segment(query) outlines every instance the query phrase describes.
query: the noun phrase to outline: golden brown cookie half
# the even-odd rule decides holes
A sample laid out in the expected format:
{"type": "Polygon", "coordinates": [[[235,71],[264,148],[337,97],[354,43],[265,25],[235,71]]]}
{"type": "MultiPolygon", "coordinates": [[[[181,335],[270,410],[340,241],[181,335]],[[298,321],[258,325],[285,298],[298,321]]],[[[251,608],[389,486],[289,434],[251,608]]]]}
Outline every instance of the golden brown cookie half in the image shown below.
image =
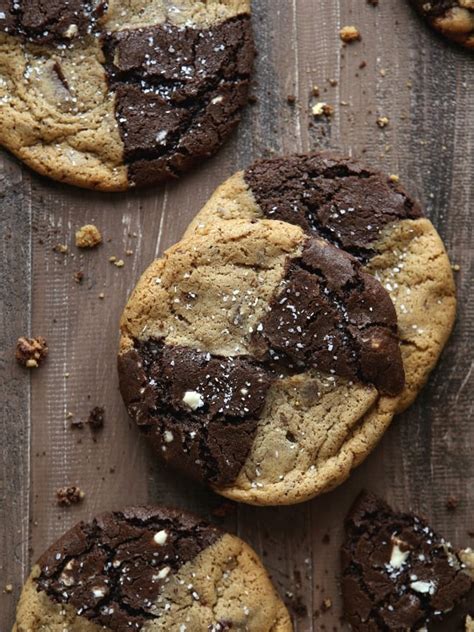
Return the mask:
{"type": "Polygon", "coordinates": [[[404,391],[397,404],[398,413],[413,402],[435,365],[452,329],[456,312],[455,287],[450,263],[441,239],[430,221],[424,217],[421,207],[393,178],[372,169],[356,160],[330,151],[309,155],[299,155],[260,161],[249,167],[246,171],[237,173],[220,186],[188,228],[187,235],[218,220],[241,218],[253,221],[265,218],[279,220],[298,225],[308,234],[322,237],[356,257],[383,285],[390,295],[397,313],[402,355],[406,378],[404,391]]]}
{"type": "Polygon", "coordinates": [[[254,52],[250,20],[250,0],[176,0],[172,3],[165,0],[112,0],[108,1],[70,0],[66,3],[56,0],[47,3],[37,0],[0,0],[0,143],[41,174],[82,187],[114,191],[156,183],[181,174],[196,162],[216,152],[239,121],[240,111],[246,103],[254,52]]]}
{"type": "Polygon", "coordinates": [[[227,630],[247,630],[251,632],[291,632],[292,626],[288,612],[276,594],[264,569],[254,552],[237,537],[227,534],[187,514],[159,508],[133,508],[102,515],[88,523],[80,522],[47,550],[34,567],[23,589],[18,606],[14,632],[90,632],[109,631],[223,632],[227,630]]]}
{"type": "Polygon", "coordinates": [[[122,317],[119,368],[121,391],[129,412],[163,461],[206,483],[227,497],[254,504],[287,504],[304,501],[341,483],[375,446],[396,412],[405,382],[395,309],[385,288],[354,256],[317,237],[308,235],[298,226],[272,220],[229,220],[204,227],[172,248],[146,270],[130,299],[122,317]]]}
{"type": "Polygon", "coordinates": [[[444,36],[470,49],[474,49],[474,0],[410,0],[411,3],[426,21],[436,30],[444,36]]]}

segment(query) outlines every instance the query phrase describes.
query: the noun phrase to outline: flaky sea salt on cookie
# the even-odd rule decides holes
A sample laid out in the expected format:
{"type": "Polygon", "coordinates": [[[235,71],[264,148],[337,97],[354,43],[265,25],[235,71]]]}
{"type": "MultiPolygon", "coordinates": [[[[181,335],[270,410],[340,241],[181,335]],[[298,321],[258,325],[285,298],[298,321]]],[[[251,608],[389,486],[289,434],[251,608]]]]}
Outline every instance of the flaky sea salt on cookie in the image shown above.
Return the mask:
{"type": "Polygon", "coordinates": [[[263,219],[276,219],[300,226],[307,234],[321,237],[356,257],[364,266],[367,272],[375,276],[389,293],[397,313],[402,355],[406,378],[404,391],[398,401],[397,412],[401,412],[415,399],[437,362],[453,326],[456,312],[455,290],[451,266],[444,246],[432,223],[424,215],[421,207],[398,182],[399,178],[383,174],[352,158],[344,157],[332,151],[306,155],[296,155],[259,161],[230,178],[219,187],[188,228],[186,235],[190,235],[199,227],[212,226],[217,220],[244,219],[252,221],[263,219]]]}
{"type": "Polygon", "coordinates": [[[303,501],[343,482],[353,468],[369,454],[389,424],[404,388],[404,370],[400,351],[396,313],[388,292],[355,258],[323,240],[306,235],[301,228],[283,222],[231,220],[200,231],[171,248],[145,272],[130,299],[122,318],[119,362],[120,388],[129,412],[156,451],[158,457],[178,469],[212,486],[216,491],[234,499],[255,504],[285,504],[303,501]]]}
{"type": "Polygon", "coordinates": [[[13,632],[126,632],[130,630],[144,632],[223,632],[227,630],[247,630],[251,632],[291,632],[292,628],[287,610],[276,594],[263,567],[253,551],[242,541],[184,513],[160,508],[132,508],[102,515],[87,523],[81,522],[50,547],[34,567],[22,591],[13,632]]]}
{"type": "Polygon", "coordinates": [[[241,111],[247,101],[254,51],[250,19],[250,0],[152,0],[144,1],[132,0],[51,2],[0,0],[0,143],[41,174],[82,187],[116,191],[130,187],[154,184],[180,175],[194,164],[215,153],[238,123],[241,111]]]}
{"type": "Polygon", "coordinates": [[[363,493],[356,501],[346,519],[346,537],[342,550],[342,563],[341,584],[346,618],[354,632],[376,632],[380,630],[403,632],[408,630],[434,632],[463,632],[467,615],[474,613],[474,560],[471,551],[456,551],[444,538],[437,534],[425,520],[413,514],[394,511],[385,502],[371,494],[363,493]]]}

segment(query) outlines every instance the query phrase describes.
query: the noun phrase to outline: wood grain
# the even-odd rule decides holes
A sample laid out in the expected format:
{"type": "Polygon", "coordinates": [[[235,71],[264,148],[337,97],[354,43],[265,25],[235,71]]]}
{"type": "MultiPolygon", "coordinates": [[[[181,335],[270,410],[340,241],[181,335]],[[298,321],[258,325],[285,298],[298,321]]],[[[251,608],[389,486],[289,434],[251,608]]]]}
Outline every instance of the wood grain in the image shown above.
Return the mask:
{"type": "Polygon", "coordinates": [[[180,181],[159,189],[116,195],[101,195],[69,188],[41,179],[3,153],[0,158],[1,253],[0,363],[2,454],[0,465],[0,588],[12,582],[13,594],[0,593],[0,632],[9,632],[21,582],[32,560],[69,526],[82,517],[127,503],[160,502],[184,507],[216,520],[213,512],[223,501],[200,487],[175,478],[160,468],[126,417],[117,389],[115,361],[120,312],[141,271],[164,249],[179,239],[188,222],[223,178],[260,156],[332,146],[363,157],[370,163],[397,175],[421,200],[444,239],[453,261],[461,266],[458,273],[459,315],[455,331],[441,362],[416,404],[395,422],[374,453],[342,487],[327,495],[298,507],[261,509],[239,506],[220,522],[249,541],[262,556],[284,598],[293,607],[296,631],[343,630],[337,576],[343,517],[358,491],[364,487],[378,492],[397,505],[422,512],[456,545],[474,544],[467,531],[474,531],[474,441],[470,343],[473,338],[472,273],[472,224],[474,165],[474,66],[471,54],[445,43],[424,26],[403,0],[382,0],[376,9],[361,0],[254,0],[254,22],[259,53],[255,86],[256,104],[248,107],[238,132],[216,157],[180,181]],[[30,375],[16,367],[11,353],[17,337],[28,332],[47,336],[52,354],[44,367],[30,375]],[[98,224],[106,241],[97,251],[80,253],[74,246],[74,229],[88,222],[98,224]],[[94,438],[87,429],[71,430],[68,412],[83,420],[95,404],[106,408],[106,427],[94,438]],[[83,505],[60,511],[55,504],[55,489],[69,483],[76,483],[87,493],[83,505]],[[344,47],[338,37],[339,27],[354,23],[361,31],[363,41],[344,47]],[[309,107],[320,100],[335,107],[331,119],[314,120],[309,107]],[[448,496],[457,496],[461,503],[454,514],[445,507],[448,496]],[[52,251],[57,242],[69,245],[67,256],[52,251]],[[377,116],[387,116],[390,124],[382,131],[376,124],[377,116]],[[107,261],[113,255],[126,261],[121,270],[107,261]],[[73,280],[77,270],[85,274],[81,286],[73,280]],[[287,95],[296,95],[296,105],[287,104],[287,95]],[[333,604],[325,612],[321,605],[326,598],[333,604]],[[320,97],[312,97],[313,87],[319,86],[320,97]]]}

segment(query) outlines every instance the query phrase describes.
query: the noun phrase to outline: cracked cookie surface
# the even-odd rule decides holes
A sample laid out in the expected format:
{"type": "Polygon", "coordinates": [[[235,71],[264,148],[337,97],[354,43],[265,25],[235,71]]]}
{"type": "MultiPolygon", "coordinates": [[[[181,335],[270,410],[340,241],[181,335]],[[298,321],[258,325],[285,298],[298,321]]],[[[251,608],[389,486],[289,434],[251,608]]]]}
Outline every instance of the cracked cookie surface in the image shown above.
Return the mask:
{"type": "Polygon", "coordinates": [[[251,221],[274,218],[298,225],[308,234],[320,236],[354,255],[387,289],[397,313],[405,375],[405,388],[396,407],[398,413],[412,403],[436,364],[453,326],[456,310],[455,287],[450,263],[441,239],[430,221],[424,217],[420,205],[397,183],[384,174],[370,168],[356,160],[330,151],[308,155],[298,155],[260,161],[231,177],[219,187],[188,228],[186,235],[217,220],[244,218],[251,221]]]}
{"type": "Polygon", "coordinates": [[[275,593],[266,573],[253,551],[240,540],[188,515],[172,510],[152,508],[133,508],[102,515],[88,523],[79,523],[59,540],[38,560],[23,590],[19,604],[14,632],[62,632],[67,628],[71,632],[80,632],[141,630],[152,632],[156,630],[207,632],[211,630],[242,629],[258,632],[289,632],[292,628],[287,611],[275,593]]]}
{"type": "Polygon", "coordinates": [[[440,33],[446,37],[461,44],[474,51],[474,0],[410,0],[411,3],[431,26],[440,33]]]}
{"type": "Polygon", "coordinates": [[[306,235],[300,227],[281,222],[233,220],[201,229],[169,250],[144,273],[122,316],[119,362],[120,388],[129,412],[164,461],[211,485],[216,491],[235,499],[258,504],[282,504],[303,501],[343,481],[348,475],[355,459],[361,460],[370,452],[391,418],[399,394],[404,388],[404,371],[399,345],[396,314],[388,293],[374,277],[366,273],[357,258],[316,237],[306,235]],[[358,427],[366,415],[373,419],[367,429],[358,427]]]}
{"type": "Polygon", "coordinates": [[[346,519],[346,539],[342,549],[342,572],[341,581],[345,615],[353,630],[368,632],[372,631],[439,630],[446,632],[463,630],[466,616],[474,613],[474,569],[471,550],[457,551],[431,528],[422,518],[412,514],[393,511],[385,502],[370,494],[363,493],[356,501],[346,519]]]}
{"type": "Polygon", "coordinates": [[[57,1],[25,0],[19,4],[9,0],[0,0],[0,142],[41,174],[76,185],[105,190],[122,190],[132,186],[152,185],[180,175],[198,161],[215,153],[238,123],[241,109],[246,105],[254,52],[249,0],[187,0],[140,2],[133,0],[116,0],[109,2],[75,0],[64,5],[57,1]]]}

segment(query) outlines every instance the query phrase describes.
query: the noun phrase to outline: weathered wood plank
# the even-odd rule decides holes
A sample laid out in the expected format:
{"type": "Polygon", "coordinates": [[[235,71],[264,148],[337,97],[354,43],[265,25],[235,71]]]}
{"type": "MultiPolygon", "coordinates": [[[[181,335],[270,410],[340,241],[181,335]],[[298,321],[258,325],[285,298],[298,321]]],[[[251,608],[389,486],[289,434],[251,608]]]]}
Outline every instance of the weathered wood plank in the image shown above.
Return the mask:
{"type": "MultiPolygon", "coordinates": [[[[9,450],[2,450],[0,509],[0,579],[18,585],[28,564],[28,541],[31,537],[33,558],[78,518],[127,503],[160,502],[185,507],[209,517],[223,501],[204,489],[163,471],[129,422],[118,395],[115,362],[118,321],[126,299],[143,269],[177,239],[215,187],[226,177],[259,156],[333,146],[366,157],[366,161],[397,174],[422,200],[445,240],[452,259],[462,267],[457,276],[460,304],[458,323],[445,355],[418,402],[394,424],[372,456],[337,491],[303,505],[275,510],[240,506],[222,521],[249,541],[260,552],[279,589],[293,608],[297,632],[343,629],[337,576],[343,517],[359,490],[368,486],[396,504],[424,512],[456,545],[467,544],[474,516],[472,401],[468,347],[473,334],[473,309],[470,300],[474,155],[474,94],[467,88],[474,83],[474,67],[469,53],[446,44],[422,25],[404,1],[384,0],[376,9],[359,0],[319,2],[312,0],[254,0],[255,28],[258,46],[256,104],[248,108],[238,132],[217,156],[180,181],[160,189],[110,196],[77,190],[41,180],[5,157],[2,226],[13,226],[13,242],[2,249],[2,314],[0,380],[4,397],[1,422],[9,450]],[[52,351],[48,363],[33,376],[30,399],[27,377],[16,367],[10,352],[17,336],[29,330],[30,288],[32,299],[32,331],[47,336],[52,351]],[[88,429],[70,430],[68,412],[83,420],[95,404],[106,408],[106,426],[95,442],[88,429]],[[75,228],[93,221],[103,232],[105,243],[94,252],[79,252],[73,245],[75,228]],[[54,490],[67,483],[77,483],[87,494],[84,504],[67,510],[56,508],[54,490]],[[344,24],[357,25],[363,41],[343,48],[337,33],[344,24]],[[314,121],[309,107],[319,100],[334,106],[332,118],[314,121]],[[444,501],[453,494],[461,501],[455,514],[447,512],[444,501]],[[125,266],[119,270],[107,260],[112,255],[125,259],[125,266]],[[52,252],[58,242],[70,246],[67,256],[52,252]],[[388,116],[390,123],[383,131],[375,124],[378,116],[388,116]],[[84,271],[83,285],[75,284],[73,274],[84,271]],[[31,269],[24,263],[30,260],[30,212],[32,217],[31,269]],[[332,605],[326,612],[320,605],[329,597],[332,605]],[[31,531],[28,521],[30,483],[31,487],[31,531]],[[320,97],[311,96],[314,85],[320,86],[320,97]],[[287,95],[296,95],[296,105],[288,104],[287,95]]],[[[0,595],[0,631],[8,631],[12,621],[14,596],[0,595]]]]}
{"type": "Polygon", "coordinates": [[[30,378],[28,371],[19,367],[14,358],[15,344],[18,337],[29,333],[31,313],[30,285],[31,267],[31,214],[28,176],[24,177],[21,168],[9,156],[1,155],[0,160],[0,284],[1,290],[0,313],[0,432],[2,439],[0,462],[0,629],[4,630],[12,619],[22,581],[29,568],[29,555],[28,551],[30,523],[29,473],[30,441],[30,378]],[[5,592],[5,586],[12,584],[13,592],[5,592]]]}

